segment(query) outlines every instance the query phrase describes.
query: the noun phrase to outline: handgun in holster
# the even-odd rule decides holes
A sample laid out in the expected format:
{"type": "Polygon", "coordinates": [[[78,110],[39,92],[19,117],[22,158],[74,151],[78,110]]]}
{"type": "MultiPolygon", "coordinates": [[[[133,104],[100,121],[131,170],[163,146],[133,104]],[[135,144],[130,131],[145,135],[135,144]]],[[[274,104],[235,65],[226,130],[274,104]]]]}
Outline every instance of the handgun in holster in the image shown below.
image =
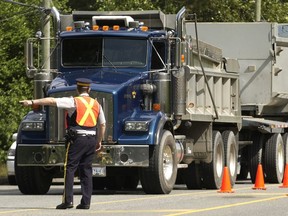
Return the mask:
{"type": "Polygon", "coordinates": [[[64,139],[65,137],[65,147],[66,149],[69,143],[72,144],[73,144],[73,142],[75,139],[77,135],[77,132],[73,129],[69,128],[71,129],[68,129],[66,133],[64,139]]]}

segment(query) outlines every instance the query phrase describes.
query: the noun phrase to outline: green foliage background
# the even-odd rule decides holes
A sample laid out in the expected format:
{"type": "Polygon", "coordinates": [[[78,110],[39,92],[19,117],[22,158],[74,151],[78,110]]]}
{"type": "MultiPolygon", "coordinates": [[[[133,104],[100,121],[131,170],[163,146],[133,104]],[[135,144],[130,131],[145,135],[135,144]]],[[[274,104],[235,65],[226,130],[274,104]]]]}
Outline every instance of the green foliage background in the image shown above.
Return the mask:
{"type": "MultiPolygon", "coordinates": [[[[12,142],[11,137],[17,130],[19,123],[28,110],[19,105],[19,100],[26,98],[32,98],[33,92],[33,80],[27,79],[25,71],[24,44],[27,38],[34,36],[35,32],[41,28],[41,11],[33,7],[22,6],[18,4],[12,4],[10,0],[0,0],[0,98],[0,162],[5,161],[6,153],[12,142]]],[[[51,0],[51,5],[56,6],[61,13],[68,13],[74,10],[99,10],[103,11],[114,10],[150,10],[159,9],[166,13],[176,13],[182,6],[186,6],[190,13],[197,13],[198,21],[209,21],[214,22],[218,21],[249,22],[253,22],[255,15],[255,0],[87,0],[83,1],[75,0],[51,0]]],[[[269,22],[288,22],[288,5],[287,1],[273,0],[262,0],[262,20],[269,22]]],[[[22,3],[33,6],[38,6],[42,5],[43,0],[15,0],[15,2],[22,3]]]]}

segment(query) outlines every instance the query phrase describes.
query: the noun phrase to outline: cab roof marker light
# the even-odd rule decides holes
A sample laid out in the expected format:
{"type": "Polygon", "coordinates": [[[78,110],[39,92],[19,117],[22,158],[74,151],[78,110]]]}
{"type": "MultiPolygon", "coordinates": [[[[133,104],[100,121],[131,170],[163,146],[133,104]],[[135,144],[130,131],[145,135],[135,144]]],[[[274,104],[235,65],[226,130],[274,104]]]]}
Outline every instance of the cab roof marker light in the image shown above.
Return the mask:
{"type": "Polygon", "coordinates": [[[104,31],[108,31],[109,30],[109,26],[103,26],[102,29],[104,31]]]}
{"type": "Polygon", "coordinates": [[[99,30],[99,26],[97,25],[93,25],[93,31],[98,31],[99,30]]]}
{"type": "Polygon", "coordinates": [[[148,27],[146,26],[141,26],[140,29],[145,32],[148,31],[148,27]]]}
{"type": "Polygon", "coordinates": [[[113,28],[114,31],[119,31],[120,30],[120,26],[118,25],[114,25],[113,28]]]}
{"type": "Polygon", "coordinates": [[[72,26],[67,26],[66,29],[66,31],[72,31],[73,30],[72,26]]]}

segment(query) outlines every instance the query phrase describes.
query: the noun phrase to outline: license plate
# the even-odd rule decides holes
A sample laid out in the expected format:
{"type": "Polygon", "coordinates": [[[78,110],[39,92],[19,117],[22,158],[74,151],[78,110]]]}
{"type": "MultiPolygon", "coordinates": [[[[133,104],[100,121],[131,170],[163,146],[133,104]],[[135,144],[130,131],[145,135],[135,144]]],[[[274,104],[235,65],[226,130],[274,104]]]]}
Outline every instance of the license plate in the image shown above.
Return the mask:
{"type": "Polygon", "coordinates": [[[106,167],[92,167],[92,175],[95,177],[105,177],[106,175],[106,167]]]}

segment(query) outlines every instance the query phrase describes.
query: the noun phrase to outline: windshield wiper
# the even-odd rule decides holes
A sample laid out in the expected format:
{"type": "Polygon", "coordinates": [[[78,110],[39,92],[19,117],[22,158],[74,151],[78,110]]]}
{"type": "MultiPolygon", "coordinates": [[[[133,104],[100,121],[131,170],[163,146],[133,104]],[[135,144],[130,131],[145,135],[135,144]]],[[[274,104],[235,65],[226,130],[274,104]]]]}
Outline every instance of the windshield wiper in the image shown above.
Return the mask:
{"type": "MultiPolygon", "coordinates": [[[[117,69],[115,65],[104,55],[102,55],[104,59],[105,59],[111,64],[115,71],[116,73],[117,71],[117,69]]],[[[104,66],[104,65],[103,64],[103,66],[104,66]]]]}

